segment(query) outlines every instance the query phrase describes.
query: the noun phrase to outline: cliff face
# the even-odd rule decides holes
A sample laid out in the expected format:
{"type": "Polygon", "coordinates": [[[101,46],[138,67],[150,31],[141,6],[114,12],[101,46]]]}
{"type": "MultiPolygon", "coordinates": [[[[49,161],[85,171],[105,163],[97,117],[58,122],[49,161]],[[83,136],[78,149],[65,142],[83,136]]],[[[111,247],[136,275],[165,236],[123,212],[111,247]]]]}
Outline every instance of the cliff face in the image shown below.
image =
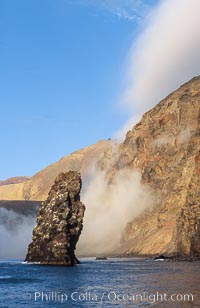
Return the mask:
{"type": "Polygon", "coordinates": [[[54,180],[58,174],[62,172],[66,172],[70,170],[75,170],[81,173],[83,178],[87,177],[87,173],[91,165],[96,159],[102,155],[104,151],[111,145],[112,141],[106,140],[102,140],[95,144],[75,152],[68,156],[64,157],[57,162],[47,167],[41,171],[36,174],[26,182],[16,184],[0,186],[0,200],[44,200],[47,198],[48,192],[53,184],[54,180]]]}
{"type": "Polygon", "coordinates": [[[73,171],[59,174],[48,195],[48,198],[42,204],[37,219],[37,226],[34,228],[33,233],[32,241],[28,248],[28,252],[26,257],[26,261],[31,262],[38,262],[42,264],[73,265],[79,263],[75,255],[76,244],[83,228],[83,219],[85,207],[80,201],[81,180],[80,173],[73,171]]]}
{"type": "Polygon", "coordinates": [[[194,167],[192,176],[189,185],[188,193],[187,194],[186,201],[181,211],[180,216],[178,220],[178,251],[182,254],[190,255],[193,257],[200,257],[200,150],[196,155],[194,159],[194,167]]]}
{"type": "Polygon", "coordinates": [[[153,254],[182,254],[200,256],[200,77],[196,77],[184,85],[174,92],[143,116],[141,121],[130,131],[127,134],[125,141],[121,144],[119,157],[110,172],[110,178],[120,170],[126,168],[136,169],[140,171],[142,175],[142,182],[149,185],[156,196],[156,200],[153,209],[146,211],[136,219],[128,224],[122,238],[121,244],[117,251],[122,253],[146,255],[153,254]]]}
{"type": "Polygon", "coordinates": [[[2,186],[21,183],[28,181],[30,178],[31,177],[22,176],[20,177],[14,177],[6,179],[7,180],[0,181],[0,186],[2,186]]]}
{"type": "Polygon", "coordinates": [[[0,209],[5,209],[25,216],[29,216],[36,217],[38,211],[41,205],[41,202],[37,201],[16,201],[0,200],[0,209]]]}

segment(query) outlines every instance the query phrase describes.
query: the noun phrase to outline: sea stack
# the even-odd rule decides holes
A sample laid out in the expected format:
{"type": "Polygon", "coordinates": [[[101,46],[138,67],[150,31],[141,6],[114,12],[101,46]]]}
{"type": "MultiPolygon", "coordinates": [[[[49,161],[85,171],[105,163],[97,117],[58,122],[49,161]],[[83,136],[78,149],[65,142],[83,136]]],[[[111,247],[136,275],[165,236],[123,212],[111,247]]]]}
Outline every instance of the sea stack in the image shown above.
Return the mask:
{"type": "Polygon", "coordinates": [[[55,265],[66,265],[68,266],[80,263],[79,262],[75,255],[76,246],[83,227],[83,221],[85,206],[80,201],[80,192],[82,183],[81,180],[81,175],[75,171],[70,171],[68,172],[59,174],[49,192],[47,199],[42,204],[37,219],[37,225],[33,230],[32,242],[28,245],[28,252],[25,261],[30,262],[35,262],[40,264],[55,265]]]}

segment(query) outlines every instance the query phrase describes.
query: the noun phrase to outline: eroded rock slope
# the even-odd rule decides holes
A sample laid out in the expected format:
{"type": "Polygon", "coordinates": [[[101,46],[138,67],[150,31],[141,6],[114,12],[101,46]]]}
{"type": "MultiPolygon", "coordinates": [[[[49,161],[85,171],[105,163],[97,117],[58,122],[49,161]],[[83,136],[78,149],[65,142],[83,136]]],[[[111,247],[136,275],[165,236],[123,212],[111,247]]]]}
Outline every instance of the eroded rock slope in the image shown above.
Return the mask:
{"type": "MultiPolygon", "coordinates": [[[[146,211],[134,220],[129,222],[123,234],[121,244],[117,251],[123,253],[144,255],[161,254],[165,253],[169,255],[178,254],[196,256],[200,257],[200,77],[196,77],[171,94],[143,116],[141,121],[127,133],[125,140],[120,147],[120,155],[110,172],[111,177],[120,170],[126,168],[138,170],[142,175],[142,182],[148,185],[152,190],[156,197],[154,207],[146,211]]],[[[132,206],[140,207],[140,203],[132,206]]]]}

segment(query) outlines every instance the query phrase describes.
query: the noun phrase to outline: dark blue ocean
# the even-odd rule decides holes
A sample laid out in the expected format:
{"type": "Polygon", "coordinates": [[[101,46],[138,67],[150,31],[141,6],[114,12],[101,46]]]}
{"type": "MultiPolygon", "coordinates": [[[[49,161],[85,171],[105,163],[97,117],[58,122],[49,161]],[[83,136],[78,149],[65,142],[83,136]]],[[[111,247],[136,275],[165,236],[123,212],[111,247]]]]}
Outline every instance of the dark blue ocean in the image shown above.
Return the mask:
{"type": "Polygon", "coordinates": [[[73,267],[55,266],[45,266],[29,264],[25,264],[20,260],[0,260],[0,308],[32,308],[49,307],[53,308],[60,307],[136,307],[178,308],[182,307],[187,308],[200,307],[200,262],[157,262],[152,260],[138,259],[109,259],[105,261],[99,261],[92,259],[81,259],[81,264],[73,267]]]}

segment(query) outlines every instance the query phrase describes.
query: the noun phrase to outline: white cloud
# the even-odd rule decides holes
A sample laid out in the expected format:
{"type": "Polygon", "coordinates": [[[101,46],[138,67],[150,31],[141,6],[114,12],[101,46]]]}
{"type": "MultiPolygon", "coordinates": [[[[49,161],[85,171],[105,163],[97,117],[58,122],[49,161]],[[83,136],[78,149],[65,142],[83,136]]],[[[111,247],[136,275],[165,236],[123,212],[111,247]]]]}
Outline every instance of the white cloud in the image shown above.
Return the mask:
{"type": "Polygon", "coordinates": [[[127,19],[131,21],[135,21],[139,22],[149,11],[149,6],[144,3],[146,2],[139,0],[103,0],[105,1],[101,1],[101,5],[104,5],[105,9],[106,9],[112,13],[120,18],[125,19],[127,19]]]}
{"type": "Polygon", "coordinates": [[[200,0],[163,0],[154,10],[148,23],[145,29],[136,42],[134,42],[130,53],[130,60],[128,64],[128,74],[127,87],[123,96],[123,103],[127,106],[135,113],[137,112],[141,114],[145,112],[149,108],[153,106],[183,83],[195,76],[200,74],[200,63],[199,59],[200,51],[200,20],[199,16],[200,8],[200,0]]]}
{"type": "Polygon", "coordinates": [[[68,0],[68,2],[75,3],[97,7],[110,13],[118,17],[118,18],[136,22],[140,22],[143,17],[149,14],[151,5],[147,4],[145,0],[72,0],[74,1],[68,0]]]}

